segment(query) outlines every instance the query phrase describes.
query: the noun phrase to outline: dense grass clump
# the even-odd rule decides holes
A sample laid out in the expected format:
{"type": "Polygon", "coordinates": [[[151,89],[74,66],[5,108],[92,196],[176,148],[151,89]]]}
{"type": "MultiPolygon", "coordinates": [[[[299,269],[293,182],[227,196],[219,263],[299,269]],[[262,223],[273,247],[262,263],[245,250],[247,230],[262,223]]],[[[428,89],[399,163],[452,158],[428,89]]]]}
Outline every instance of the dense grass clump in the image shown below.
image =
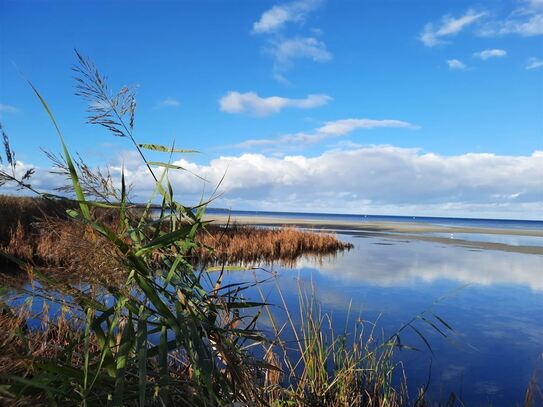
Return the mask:
{"type": "Polygon", "coordinates": [[[339,241],[336,236],[330,233],[304,231],[294,227],[268,228],[261,228],[234,224],[221,227],[209,225],[206,229],[207,233],[202,234],[197,238],[203,246],[211,248],[211,250],[199,250],[197,254],[198,258],[205,263],[213,263],[246,264],[251,265],[278,261],[284,265],[291,265],[299,258],[304,255],[319,256],[333,255],[339,251],[352,249],[352,244],[339,241]]]}
{"type": "MultiPolygon", "coordinates": [[[[76,208],[73,202],[56,199],[17,197],[0,195],[0,218],[4,218],[0,224],[0,247],[5,253],[27,261],[33,261],[52,272],[62,272],[67,276],[106,281],[122,277],[122,266],[117,262],[116,245],[87,224],[73,219],[67,215],[66,210],[76,208]]],[[[267,229],[233,224],[221,227],[210,225],[198,231],[195,237],[197,244],[192,254],[194,258],[186,259],[196,266],[221,264],[254,266],[266,263],[279,262],[284,265],[291,265],[303,255],[320,256],[332,255],[339,251],[350,249],[353,245],[339,241],[334,235],[328,233],[310,232],[290,227],[267,229]]],[[[95,207],[89,209],[96,219],[115,232],[119,232],[119,216],[112,209],[95,207]]],[[[142,210],[138,208],[129,208],[132,219],[142,214],[142,210]]],[[[167,220],[162,227],[167,230],[167,220]]],[[[151,216],[146,222],[153,222],[151,216]]]]}

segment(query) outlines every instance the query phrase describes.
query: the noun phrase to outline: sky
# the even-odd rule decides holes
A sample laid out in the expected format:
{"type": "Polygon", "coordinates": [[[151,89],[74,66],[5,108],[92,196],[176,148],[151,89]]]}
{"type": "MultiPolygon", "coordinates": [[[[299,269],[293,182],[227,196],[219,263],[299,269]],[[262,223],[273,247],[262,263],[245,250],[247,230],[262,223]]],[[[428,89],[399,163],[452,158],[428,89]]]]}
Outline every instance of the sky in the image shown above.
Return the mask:
{"type": "Polygon", "coordinates": [[[102,127],[85,124],[87,102],[74,95],[74,47],[95,62],[114,91],[125,85],[137,86],[136,141],[198,149],[200,154],[174,157],[175,162],[208,180],[204,182],[189,173],[169,174],[180,199],[191,203],[211,192],[224,174],[221,197],[212,205],[234,209],[404,215],[543,219],[543,0],[479,1],[337,1],[327,0],[261,1],[58,1],[0,0],[0,120],[16,151],[19,171],[35,167],[34,185],[50,190],[62,182],[50,173],[51,164],[41,150],[60,151],[59,141],[49,120],[24,78],[30,80],[42,93],[53,110],[70,149],[81,154],[91,166],[109,166],[116,177],[123,165],[134,188],[134,200],[145,200],[153,184],[128,140],[109,135],[102,127]]]}

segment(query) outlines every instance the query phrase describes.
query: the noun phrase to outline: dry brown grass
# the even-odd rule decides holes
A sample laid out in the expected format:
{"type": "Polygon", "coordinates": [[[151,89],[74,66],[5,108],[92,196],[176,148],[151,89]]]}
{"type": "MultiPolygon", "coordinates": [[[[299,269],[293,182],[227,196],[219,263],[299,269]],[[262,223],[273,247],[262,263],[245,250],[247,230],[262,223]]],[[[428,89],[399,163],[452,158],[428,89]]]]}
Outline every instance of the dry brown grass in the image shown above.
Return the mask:
{"type": "Polygon", "coordinates": [[[47,217],[66,219],[65,210],[72,206],[60,201],[55,201],[38,198],[7,196],[5,195],[0,195],[0,244],[4,244],[10,241],[17,228],[22,229],[17,233],[22,233],[27,234],[35,229],[35,223],[42,220],[47,217]]]}
{"type": "Polygon", "coordinates": [[[227,227],[215,226],[207,226],[207,233],[202,233],[198,238],[199,242],[212,249],[211,251],[200,248],[197,253],[197,257],[205,263],[221,263],[226,261],[230,264],[247,264],[252,265],[260,263],[272,263],[277,261],[284,265],[292,265],[300,256],[308,255],[317,257],[335,254],[339,251],[352,249],[352,244],[342,242],[333,234],[321,232],[304,231],[297,228],[285,226],[273,229],[239,225],[234,224],[227,227]]]}
{"type": "MultiPolygon", "coordinates": [[[[69,219],[65,213],[68,206],[62,202],[28,198],[0,196],[0,250],[21,259],[34,261],[52,271],[111,279],[122,269],[114,245],[84,223],[69,219]]],[[[201,245],[193,254],[192,261],[196,263],[211,264],[221,263],[250,265],[279,262],[283,265],[291,265],[299,258],[304,255],[319,257],[332,255],[339,251],[348,250],[353,246],[349,243],[342,243],[335,235],[328,233],[304,231],[291,227],[271,229],[234,225],[226,227],[209,225],[205,232],[200,233],[197,240],[201,245]]],[[[109,226],[115,229],[118,221],[106,211],[102,209],[100,214],[109,226]]]]}
{"type": "MultiPolygon", "coordinates": [[[[71,343],[82,343],[83,331],[78,327],[74,327],[64,311],[53,321],[49,319],[49,309],[45,305],[39,314],[32,314],[30,302],[26,304],[13,312],[8,309],[3,309],[0,313],[0,370],[0,376],[7,378],[13,376],[24,378],[31,378],[35,373],[37,368],[40,364],[58,360],[71,343]],[[34,320],[38,326],[31,329],[28,325],[29,320],[34,320]]],[[[27,406],[48,405],[47,398],[42,394],[38,394],[32,397],[16,398],[8,393],[0,392],[0,405],[21,406],[27,406]]],[[[83,362],[81,345],[71,353],[74,367],[80,368],[83,362]]],[[[94,337],[90,341],[90,347],[95,350],[97,349],[96,341],[94,337]]]]}
{"type": "MultiPolygon", "coordinates": [[[[83,275],[89,279],[104,282],[112,280],[121,269],[115,247],[105,239],[97,234],[91,227],[81,222],[69,219],[65,212],[70,206],[63,202],[21,197],[0,196],[0,251],[6,253],[22,260],[35,262],[42,266],[49,272],[83,275]]],[[[107,211],[102,210],[101,216],[107,219],[111,225],[115,226],[115,219],[109,219],[110,215],[107,211]]]]}

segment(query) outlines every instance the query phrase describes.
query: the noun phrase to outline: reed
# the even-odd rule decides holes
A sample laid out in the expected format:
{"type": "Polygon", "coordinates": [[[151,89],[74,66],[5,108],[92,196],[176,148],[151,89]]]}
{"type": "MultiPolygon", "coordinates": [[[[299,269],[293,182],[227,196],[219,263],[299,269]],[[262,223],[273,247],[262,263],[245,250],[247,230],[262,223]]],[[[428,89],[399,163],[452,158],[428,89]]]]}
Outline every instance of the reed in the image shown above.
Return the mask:
{"type": "MultiPolygon", "coordinates": [[[[235,327],[240,322],[237,310],[260,306],[240,298],[244,287],[222,291],[220,281],[210,281],[211,275],[196,272],[189,261],[197,244],[195,237],[203,228],[204,201],[194,208],[185,206],[174,199],[172,188],[168,180],[169,162],[149,162],[144,151],[149,150],[178,154],[187,151],[167,147],[137,143],[134,135],[135,99],[132,91],[125,87],[115,94],[111,93],[102,75],[88,59],[77,53],[76,92],[89,103],[89,123],[103,127],[118,137],[127,138],[144,161],[155,184],[155,189],[141,215],[133,212],[123,172],[118,187],[97,173],[95,178],[85,176],[81,166],[74,162],[50,107],[34,86],[29,84],[49,116],[58,135],[63,152],[59,167],[72,185],[63,192],[73,194],[66,212],[71,221],[105,240],[113,249],[110,255],[119,266],[123,283],[101,286],[98,293],[82,285],[63,283],[44,273],[41,267],[26,263],[4,251],[3,256],[21,267],[28,268],[40,286],[63,293],[62,300],[49,296],[51,302],[69,300],[70,315],[76,325],[81,327],[80,334],[70,338],[63,349],[64,357],[49,358],[37,356],[31,371],[25,375],[10,374],[2,377],[2,392],[16,402],[27,399],[46,400],[51,404],[82,405],[223,405],[237,401],[251,403],[262,400],[254,375],[267,366],[255,364],[242,345],[247,341],[263,341],[263,337],[249,325],[243,329],[235,327]],[[100,216],[96,208],[113,211],[118,222],[114,228],[100,216]],[[151,221],[147,215],[157,196],[161,203],[160,217],[151,221]],[[182,376],[172,374],[173,364],[183,367],[186,374],[182,376]],[[79,363],[74,362],[74,350],[80,350],[79,363]],[[102,189],[92,188],[102,177],[102,189]]],[[[0,170],[0,184],[11,184],[35,193],[47,200],[66,198],[40,192],[31,186],[29,173],[18,176],[14,155],[4,134],[8,167],[0,170]]],[[[85,255],[76,251],[71,254],[75,258],[85,255]]],[[[91,273],[83,261],[84,272],[91,273]]]]}
{"type": "MultiPolygon", "coordinates": [[[[90,275],[95,280],[100,278],[110,281],[123,273],[114,253],[116,246],[88,225],[69,218],[66,214],[66,209],[70,208],[69,202],[21,197],[0,196],[0,248],[6,253],[28,261],[33,260],[55,273],[61,272],[78,278],[90,275]]],[[[226,227],[208,225],[196,234],[197,246],[193,252],[192,263],[196,265],[206,264],[211,265],[224,264],[254,266],[258,264],[278,262],[282,265],[293,265],[297,259],[304,255],[318,257],[328,256],[352,248],[352,244],[339,241],[335,235],[329,233],[304,231],[297,228],[287,227],[268,229],[231,224],[226,227]]],[[[91,212],[112,230],[117,231],[119,223],[118,217],[110,210],[102,208],[91,208],[91,212]]]]}
{"type": "Polygon", "coordinates": [[[349,243],[340,242],[335,235],[330,233],[305,231],[292,227],[285,227],[269,229],[233,224],[226,227],[208,226],[205,232],[198,236],[198,241],[206,248],[211,250],[198,250],[197,255],[198,259],[205,263],[221,263],[254,265],[264,263],[271,263],[278,261],[283,265],[291,265],[302,256],[321,256],[333,255],[339,251],[350,250],[353,246],[349,243]]]}
{"type": "MultiPolygon", "coordinates": [[[[402,363],[397,357],[396,350],[405,349],[414,349],[400,341],[403,330],[410,329],[420,334],[423,343],[430,346],[422,334],[420,324],[428,326],[444,335],[453,330],[445,321],[428,309],[417,315],[390,335],[377,331],[375,322],[363,320],[360,316],[349,323],[351,309],[349,304],[347,322],[343,331],[338,331],[334,326],[332,316],[322,310],[313,285],[309,291],[298,285],[299,306],[297,312],[288,309],[281,288],[276,286],[285,311],[285,321],[281,323],[268,305],[264,306],[276,339],[263,349],[267,360],[282,369],[282,374],[266,384],[268,403],[273,406],[291,405],[296,406],[328,406],[332,407],[349,406],[361,407],[408,406],[420,407],[433,405],[425,400],[426,388],[421,388],[419,393],[413,397],[409,395],[402,363]],[[292,341],[286,342],[284,337],[293,337],[292,341]]],[[[452,393],[451,400],[445,405],[453,407],[455,397],[452,393]]],[[[261,298],[265,299],[264,293],[260,290],[261,298]]]]}

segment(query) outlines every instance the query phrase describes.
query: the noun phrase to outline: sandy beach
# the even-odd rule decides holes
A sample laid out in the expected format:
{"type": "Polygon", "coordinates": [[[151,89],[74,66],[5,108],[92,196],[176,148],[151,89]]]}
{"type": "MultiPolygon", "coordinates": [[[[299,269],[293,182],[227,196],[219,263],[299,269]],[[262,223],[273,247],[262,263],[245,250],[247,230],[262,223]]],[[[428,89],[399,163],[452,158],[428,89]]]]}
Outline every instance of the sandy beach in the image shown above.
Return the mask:
{"type": "Polygon", "coordinates": [[[320,220],[316,221],[304,219],[274,217],[244,216],[208,215],[205,221],[211,221],[215,224],[237,223],[241,225],[274,226],[294,226],[308,229],[350,234],[356,236],[366,236],[385,235],[390,238],[405,239],[412,239],[447,244],[459,245],[477,250],[498,250],[512,252],[543,255],[543,246],[513,245],[501,243],[454,238],[454,234],[501,235],[535,237],[543,238],[543,230],[525,229],[507,229],[476,227],[464,227],[437,225],[419,222],[384,222],[366,221],[320,220]],[[448,234],[450,237],[432,236],[433,233],[448,234]]]}

